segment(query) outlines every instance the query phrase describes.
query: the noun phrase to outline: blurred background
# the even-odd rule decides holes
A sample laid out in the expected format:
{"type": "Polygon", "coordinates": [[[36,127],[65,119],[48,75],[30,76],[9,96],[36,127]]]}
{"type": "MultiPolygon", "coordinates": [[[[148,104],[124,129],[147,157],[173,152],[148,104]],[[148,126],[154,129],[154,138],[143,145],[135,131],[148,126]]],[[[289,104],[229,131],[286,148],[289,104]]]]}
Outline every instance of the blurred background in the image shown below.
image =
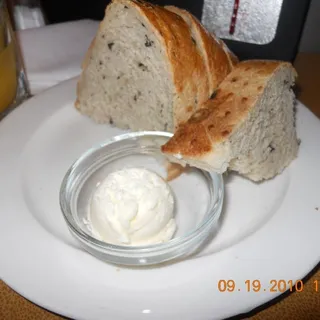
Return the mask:
{"type": "Polygon", "coordinates": [[[304,26],[302,35],[299,47],[299,51],[301,52],[320,53],[320,33],[319,35],[320,27],[320,0],[312,0],[306,17],[306,21],[304,26]]]}
{"type": "MultiPolygon", "coordinates": [[[[320,27],[320,0],[314,0],[309,1],[301,0],[297,1],[289,0],[285,0],[282,5],[284,9],[282,13],[285,19],[281,25],[290,25],[284,39],[285,45],[290,45],[290,43],[297,41],[291,46],[298,46],[292,51],[309,52],[320,52],[320,37],[319,33],[320,27]],[[296,35],[298,39],[292,40],[296,35]],[[298,31],[294,32],[297,27],[298,31]],[[289,31],[292,27],[292,32],[289,31]]],[[[103,18],[105,7],[111,1],[105,0],[42,0],[41,2],[49,24],[54,23],[86,18],[100,20],[103,18]]],[[[205,0],[149,0],[151,2],[162,5],[171,4],[185,8],[194,13],[200,20],[205,0]]],[[[256,2],[263,6],[268,2],[272,5],[278,1],[273,0],[265,1],[256,0],[256,2]]],[[[294,53],[288,53],[288,59],[296,57],[294,53]]],[[[239,6],[245,6],[247,1],[239,1],[239,6]]],[[[208,2],[215,3],[215,0],[207,1],[208,2]]],[[[223,2],[231,2],[227,0],[223,2]]]]}
{"type": "MultiPolygon", "coordinates": [[[[287,60],[293,62],[299,52],[320,52],[320,37],[318,33],[320,25],[320,0],[314,0],[229,0],[150,0],[148,1],[160,5],[173,5],[184,8],[194,14],[205,26],[208,30],[214,32],[227,43],[231,50],[235,52],[240,59],[262,58],[287,60]]],[[[104,11],[110,0],[9,0],[14,12],[16,24],[16,29],[22,29],[63,22],[85,19],[102,20],[104,16],[104,11]]]]}

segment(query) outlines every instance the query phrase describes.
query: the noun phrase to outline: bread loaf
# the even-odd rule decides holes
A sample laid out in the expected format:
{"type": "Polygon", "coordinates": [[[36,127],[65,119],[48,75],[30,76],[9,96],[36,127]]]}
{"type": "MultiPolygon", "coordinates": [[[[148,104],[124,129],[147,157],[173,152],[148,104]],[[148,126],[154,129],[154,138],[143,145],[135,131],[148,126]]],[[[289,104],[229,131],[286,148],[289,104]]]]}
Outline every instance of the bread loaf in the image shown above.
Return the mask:
{"type": "Polygon", "coordinates": [[[207,170],[222,173],[228,169],[236,171],[254,181],[259,181],[271,178],[283,171],[297,155],[298,149],[298,140],[296,135],[294,113],[294,94],[291,88],[295,82],[296,73],[291,64],[286,62],[252,60],[239,63],[220,85],[215,96],[210,99],[183,125],[179,128],[171,139],[162,147],[162,151],[169,156],[170,160],[180,163],[186,163],[207,170]]]}
{"type": "Polygon", "coordinates": [[[237,59],[226,47],[223,42],[213,37],[189,14],[176,14],[174,8],[168,9],[142,1],[134,0],[114,0],[108,5],[104,18],[83,62],[83,70],[78,84],[77,93],[76,108],[82,113],[92,118],[99,123],[111,123],[120,128],[135,130],[163,130],[173,132],[178,125],[185,122],[212,94],[222,80],[232,69],[237,59]]]}

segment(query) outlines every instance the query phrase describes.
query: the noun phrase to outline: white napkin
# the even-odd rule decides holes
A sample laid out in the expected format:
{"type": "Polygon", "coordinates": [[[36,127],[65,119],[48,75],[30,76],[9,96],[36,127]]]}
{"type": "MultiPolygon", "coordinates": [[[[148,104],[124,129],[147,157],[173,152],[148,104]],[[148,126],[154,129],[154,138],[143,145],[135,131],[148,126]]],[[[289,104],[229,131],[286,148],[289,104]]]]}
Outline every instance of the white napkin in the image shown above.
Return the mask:
{"type": "Polygon", "coordinates": [[[57,24],[36,28],[19,31],[17,34],[20,44],[27,75],[29,82],[32,94],[37,94],[46,89],[57,84],[62,81],[72,78],[80,74],[81,70],[81,64],[88,48],[97,31],[99,22],[90,20],[79,20],[81,21],[70,22],[57,24]]]}

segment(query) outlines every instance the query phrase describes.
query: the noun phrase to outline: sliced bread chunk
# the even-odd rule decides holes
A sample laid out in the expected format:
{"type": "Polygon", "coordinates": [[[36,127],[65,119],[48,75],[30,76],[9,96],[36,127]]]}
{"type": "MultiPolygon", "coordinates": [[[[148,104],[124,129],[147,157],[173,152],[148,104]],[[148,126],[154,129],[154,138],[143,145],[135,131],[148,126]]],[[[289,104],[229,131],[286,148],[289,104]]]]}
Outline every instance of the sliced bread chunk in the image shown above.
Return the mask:
{"type": "Polygon", "coordinates": [[[254,181],[259,181],[271,178],[283,171],[298,154],[298,141],[295,128],[294,107],[294,94],[291,88],[294,84],[296,73],[291,64],[286,62],[252,60],[239,63],[220,85],[214,97],[206,102],[201,109],[195,112],[191,118],[177,130],[173,137],[162,147],[162,151],[169,156],[170,160],[178,163],[191,165],[205,170],[223,173],[228,169],[236,171],[254,181]]]}
{"type": "MultiPolygon", "coordinates": [[[[164,130],[172,132],[177,128],[178,124],[185,122],[212,94],[212,88],[217,85],[231,70],[234,65],[229,61],[235,58],[229,51],[225,50],[219,56],[220,66],[215,70],[211,69],[209,73],[216,73],[217,81],[213,85],[208,73],[207,63],[203,57],[203,48],[199,49],[189,26],[182,17],[162,7],[138,0],[114,0],[108,5],[104,18],[83,62],[83,71],[78,83],[76,107],[80,112],[92,118],[98,123],[111,123],[120,128],[135,130],[164,130]]],[[[207,33],[207,41],[211,47],[215,46],[219,53],[225,45],[216,41],[207,33]]]]}
{"type": "Polygon", "coordinates": [[[193,38],[201,54],[206,66],[209,82],[210,90],[213,95],[217,87],[235,65],[239,62],[237,57],[231,52],[222,40],[218,38],[213,34],[208,32],[202,25],[197,18],[187,11],[173,6],[166,6],[164,7],[182,17],[189,27],[193,38]]]}

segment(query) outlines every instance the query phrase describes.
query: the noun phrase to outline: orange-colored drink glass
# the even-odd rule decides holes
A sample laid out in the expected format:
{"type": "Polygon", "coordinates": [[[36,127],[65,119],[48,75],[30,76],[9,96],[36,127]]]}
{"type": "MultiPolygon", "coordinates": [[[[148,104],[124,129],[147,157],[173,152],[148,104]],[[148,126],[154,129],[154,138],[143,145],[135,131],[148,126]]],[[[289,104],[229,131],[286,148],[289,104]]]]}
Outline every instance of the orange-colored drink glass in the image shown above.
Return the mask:
{"type": "Polygon", "coordinates": [[[22,64],[20,53],[14,33],[12,29],[8,12],[4,1],[0,0],[0,119],[8,111],[19,104],[29,96],[29,92],[22,64]]]}

